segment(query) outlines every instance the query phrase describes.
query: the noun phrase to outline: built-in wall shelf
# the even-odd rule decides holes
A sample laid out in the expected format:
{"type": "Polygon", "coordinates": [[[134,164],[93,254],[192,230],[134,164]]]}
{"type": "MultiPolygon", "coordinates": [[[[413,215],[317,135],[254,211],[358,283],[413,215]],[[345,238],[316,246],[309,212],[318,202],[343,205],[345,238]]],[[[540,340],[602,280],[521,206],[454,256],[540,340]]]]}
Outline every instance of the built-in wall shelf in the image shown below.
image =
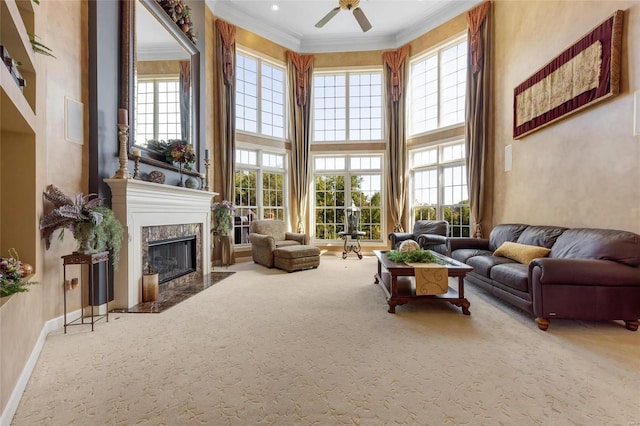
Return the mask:
{"type": "MultiPolygon", "coordinates": [[[[33,113],[35,110],[35,89],[36,85],[35,60],[33,49],[31,45],[28,32],[33,32],[33,9],[29,2],[12,0],[3,0],[0,4],[0,45],[4,46],[10,54],[11,58],[20,63],[18,69],[25,81],[26,85],[24,92],[20,92],[20,97],[25,98],[33,113]]],[[[3,68],[6,68],[9,79],[2,78],[1,83],[3,88],[10,83],[16,85],[7,68],[3,64],[3,68]]]]}
{"type": "Polygon", "coordinates": [[[23,93],[12,77],[8,69],[0,63],[0,118],[2,131],[9,131],[19,133],[35,133],[35,115],[27,101],[23,93]]]}
{"type": "Polygon", "coordinates": [[[17,251],[21,259],[35,266],[38,260],[39,235],[36,203],[39,199],[36,187],[36,137],[37,131],[36,108],[36,65],[35,56],[28,33],[35,33],[35,12],[32,0],[0,0],[0,43],[8,52],[11,58],[19,63],[16,68],[27,84],[21,89],[2,59],[0,59],[0,255],[6,256],[11,248],[17,251]]]}

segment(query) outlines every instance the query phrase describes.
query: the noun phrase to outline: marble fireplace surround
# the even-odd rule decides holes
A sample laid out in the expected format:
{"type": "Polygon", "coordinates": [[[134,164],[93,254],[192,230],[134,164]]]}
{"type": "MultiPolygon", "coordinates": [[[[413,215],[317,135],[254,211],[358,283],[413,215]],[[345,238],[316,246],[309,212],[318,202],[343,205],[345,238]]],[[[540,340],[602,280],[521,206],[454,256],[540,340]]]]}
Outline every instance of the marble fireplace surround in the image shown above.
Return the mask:
{"type": "Polygon", "coordinates": [[[109,309],[123,309],[132,307],[141,302],[141,295],[143,268],[143,260],[144,228],[191,224],[199,225],[200,235],[198,272],[205,276],[211,272],[211,235],[210,231],[211,217],[211,200],[217,193],[130,179],[104,179],[112,191],[112,209],[125,230],[121,252],[119,268],[114,275],[114,299],[109,309]]]}

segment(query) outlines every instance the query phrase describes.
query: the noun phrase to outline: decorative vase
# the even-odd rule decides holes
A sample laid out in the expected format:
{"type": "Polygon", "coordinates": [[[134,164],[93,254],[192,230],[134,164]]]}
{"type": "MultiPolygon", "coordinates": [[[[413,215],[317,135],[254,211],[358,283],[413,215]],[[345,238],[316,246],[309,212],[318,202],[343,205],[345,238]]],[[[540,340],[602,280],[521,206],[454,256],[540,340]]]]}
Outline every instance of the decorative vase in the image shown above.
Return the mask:
{"type": "Polygon", "coordinates": [[[185,184],[186,187],[192,189],[200,189],[200,182],[194,177],[190,177],[186,179],[185,184]]]}
{"type": "Polygon", "coordinates": [[[74,236],[78,242],[78,247],[74,254],[90,254],[96,251],[91,247],[91,237],[93,230],[94,225],[90,222],[82,222],[76,225],[76,229],[74,232],[74,236]]]}
{"type": "Polygon", "coordinates": [[[182,168],[182,162],[179,162],[179,174],[180,178],[179,182],[177,186],[182,187],[184,187],[185,186],[183,181],[182,168]]]}

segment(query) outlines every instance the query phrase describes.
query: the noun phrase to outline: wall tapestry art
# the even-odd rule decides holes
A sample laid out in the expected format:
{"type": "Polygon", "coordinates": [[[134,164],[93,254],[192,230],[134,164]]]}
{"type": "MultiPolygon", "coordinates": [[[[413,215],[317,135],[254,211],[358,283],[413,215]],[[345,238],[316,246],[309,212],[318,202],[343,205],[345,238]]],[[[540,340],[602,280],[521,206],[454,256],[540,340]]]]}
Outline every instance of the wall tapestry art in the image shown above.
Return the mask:
{"type": "Polygon", "coordinates": [[[514,93],[514,139],[518,139],[528,134],[569,115],[619,93],[621,60],[622,31],[624,12],[619,10],[552,60],[515,88],[514,93]]]}

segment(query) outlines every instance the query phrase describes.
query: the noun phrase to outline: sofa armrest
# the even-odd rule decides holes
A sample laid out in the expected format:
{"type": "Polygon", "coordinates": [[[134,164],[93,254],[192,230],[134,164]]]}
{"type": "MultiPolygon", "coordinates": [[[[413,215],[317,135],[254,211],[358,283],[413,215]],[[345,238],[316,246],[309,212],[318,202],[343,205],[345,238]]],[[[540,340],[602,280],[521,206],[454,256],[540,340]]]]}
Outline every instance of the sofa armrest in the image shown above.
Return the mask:
{"type": "Polygon", "coordinates": [[[296,241],[302,245],[307,245],[309,241],[309,238],[307,234],[299,233],[286,232],[285,235],[285,240],[291,240],[296,241]]]}
{"type": "Polygon", "coordinates": [[[489,250],[489,240],[487,239],[476,238],[466,237],[449,237],[447,241],[449,253],[459,249],[472,249],[489,250]]]}
{"type": "Polygon", "coordinates": [[[434,245],[447,244],[447,237],[442,235],[434,234],[423,234],[418,236],[417,243],[422,247],[434,245]]]}
{"type": "Polygon", "coordinates": [[[391,244],[391,249],[396,249],[398,244],[406,240],[413,239],[413,234],[404,232],[393,232],[388,234],[388,239],[390,240],[391,244]]]}
{"type": "Polygon", "coordinates": [[[250,233],[249,237],[251,244],[256,246],[256,248],[263,248],[270,249],[271,251],[275,250],[276,245],[274,237],[269,235],[260,234],[254,233],[250,233]]]}
{"type": "Polygon", "coordinates": [[[545,285],[557,283],[564,284],[589,285],[630,286],[640,286],[640,268],[628,266],[614,261],[595,259],[546,258],[539,258],[534,260],[528,265],[532,284],[540,284],[545,285]]]}

